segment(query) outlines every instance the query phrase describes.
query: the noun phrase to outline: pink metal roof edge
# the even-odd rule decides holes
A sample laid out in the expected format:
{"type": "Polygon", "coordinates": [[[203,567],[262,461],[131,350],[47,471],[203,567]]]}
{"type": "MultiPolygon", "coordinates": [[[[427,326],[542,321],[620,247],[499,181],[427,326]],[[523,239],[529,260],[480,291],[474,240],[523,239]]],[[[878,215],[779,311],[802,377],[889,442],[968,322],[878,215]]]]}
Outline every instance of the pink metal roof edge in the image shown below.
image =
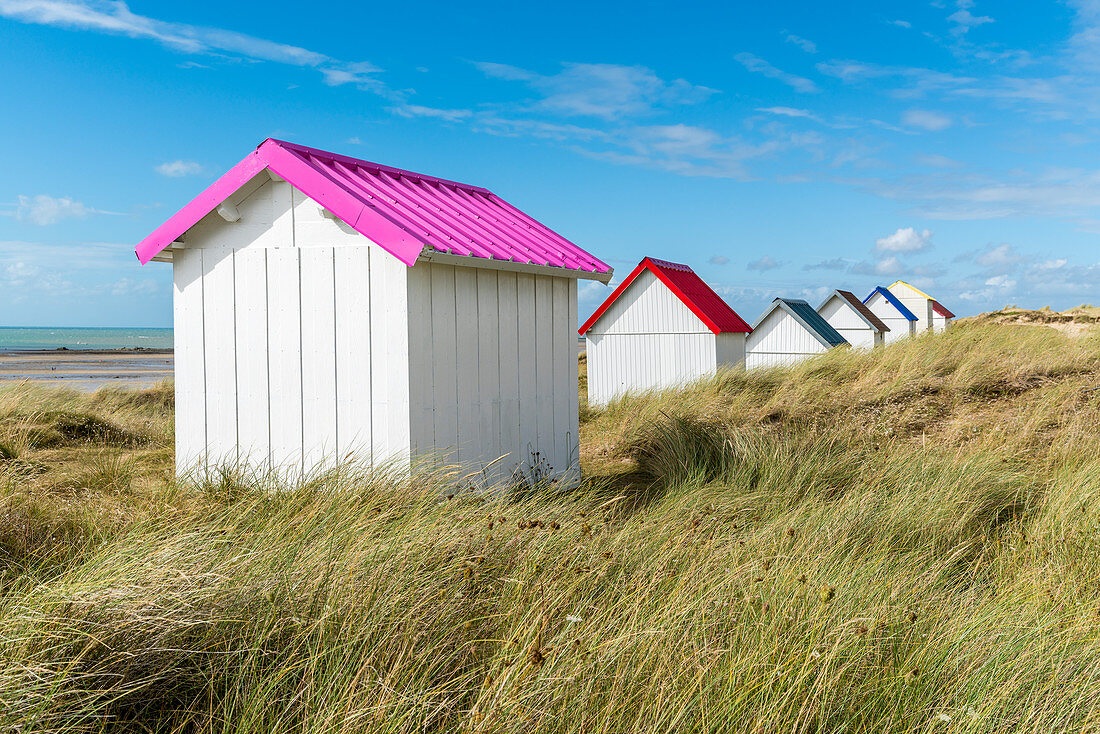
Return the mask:
{"type": "Polygon", "coordinates": [[[143,240],[135,250],[140,261],[145,264],[266,167],[295,186],[361,234],[380,246],[411,267],[425,248],[486,259],[534,264],[584,272],[609,273],[610,266],[486,189],[273,139],[266,140],[244,159],[143,240]]]}

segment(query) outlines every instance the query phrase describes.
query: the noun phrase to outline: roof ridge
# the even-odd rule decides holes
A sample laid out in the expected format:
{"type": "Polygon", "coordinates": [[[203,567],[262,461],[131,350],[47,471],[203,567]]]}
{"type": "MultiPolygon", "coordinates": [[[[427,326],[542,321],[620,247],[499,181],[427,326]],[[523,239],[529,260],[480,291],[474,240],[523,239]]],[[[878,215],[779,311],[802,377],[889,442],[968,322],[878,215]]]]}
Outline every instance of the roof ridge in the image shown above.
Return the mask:
{"type": "Polygon", "coordinates": [[[313,157],[322,157],[356,166],[396,175],[459,188],[486,194],[493,194],[490,190],[486,188],[416,172],[328,151],[274,138],[268,138],[256,148],[261,149],[265,144],[271,143],[285,148],[289,148],[313,157]]]}

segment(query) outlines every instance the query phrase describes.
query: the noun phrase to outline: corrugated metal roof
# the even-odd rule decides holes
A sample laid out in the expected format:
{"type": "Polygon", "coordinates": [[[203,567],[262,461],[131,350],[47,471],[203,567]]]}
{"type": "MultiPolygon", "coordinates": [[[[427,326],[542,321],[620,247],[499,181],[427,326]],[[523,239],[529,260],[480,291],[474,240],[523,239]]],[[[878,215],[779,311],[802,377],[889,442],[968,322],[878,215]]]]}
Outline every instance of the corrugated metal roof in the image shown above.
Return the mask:
{"type": "Polygon", "coordinates": [[[886,287],[878,286],[862,301],[865,305],[876,293],[880,293],[892,305],[909,321],[917,321],[918,318],[890,291],[886,287]]]}
{"type": "Polygon", "coordinates": [[[833,327],[805,300],[779,297],[773,301],[774,306],[782,307],[790,313],[821,341],[828,346],[837,346],[848,344],[847,340],[833,327]]]}
{"type": "Polygon", "coordinates": [[[412,267],[425,248],[442,253],[610,275],[611,267],[486,189],[428,176],[268,138],[253,152],[142,241],[135,249],[140,260],[146,263],[265,168],[284,179],[360,233],[412,267]]]}
{"type": "Polygon", "coordinates": [[[866,323],[873,329],[880,332],[886,332],[890,330],[888,326],[883,322],[862,302],[852,293],[845,290],[838,289],[821,303],[823,304],[817,309],[819,313],[821,309],[833,296],[839,297],[849,304],[866,323]]]}
{"type": "Polygon", "coordinates": [[[949,310],[936,300],[933,298],[932,303],[933,310],[940,315],[946,318],[955,318],[955,314],[949,310]]]}
{"type": "Polygon", "coordinates": [[[639,264],[580,328],[578,333],[586,334],[605,312],[643,271],[649,270],[666,286],[714,333],[751,333],[751,327],[710,287],[687,265],[646,257],[639,264]]]}

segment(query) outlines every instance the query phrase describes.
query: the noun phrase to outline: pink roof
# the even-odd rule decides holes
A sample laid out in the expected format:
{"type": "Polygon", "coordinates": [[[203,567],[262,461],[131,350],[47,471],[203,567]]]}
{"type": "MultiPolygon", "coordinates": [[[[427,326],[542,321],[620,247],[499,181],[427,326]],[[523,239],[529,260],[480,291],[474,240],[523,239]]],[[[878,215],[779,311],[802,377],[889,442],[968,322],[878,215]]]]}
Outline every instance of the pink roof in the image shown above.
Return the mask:
{"type": "Polygon", "coordinates": [[[715,334],[733,332],[748,333],[753,330],[737,313],[688,266],[646,257],[641,262],[579,329],[580,334],[586,333],[644,270],[649,270],[665,285],[715,334]]]}
{"type": "Polygon", "coordinates": [[[140,261],[145,264],[265,168],[278,175],[366,237],[411,267],[425,248],[443,253],[605,274],[612,272],[609,266],[487,190],[268,138],[244,159],[144,239],[135,249],[140,261]]]}

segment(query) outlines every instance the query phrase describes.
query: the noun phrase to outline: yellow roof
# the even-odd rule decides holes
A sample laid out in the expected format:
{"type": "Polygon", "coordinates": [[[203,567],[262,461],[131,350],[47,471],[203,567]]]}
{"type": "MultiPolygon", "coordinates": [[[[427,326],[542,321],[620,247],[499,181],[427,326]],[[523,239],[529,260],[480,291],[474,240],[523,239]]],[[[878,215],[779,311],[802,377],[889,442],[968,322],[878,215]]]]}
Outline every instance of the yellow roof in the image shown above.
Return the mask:
{"type": "Polygon", "coordinates": [[[918,293],[924,297],[929,300],[937,300],[921,290],[910,284],[902,280],[898,280],[890,286],[889,285],[888,290],[892,290],[895,286],[899,285],[903,285],[909,288],[918,293]]]}

